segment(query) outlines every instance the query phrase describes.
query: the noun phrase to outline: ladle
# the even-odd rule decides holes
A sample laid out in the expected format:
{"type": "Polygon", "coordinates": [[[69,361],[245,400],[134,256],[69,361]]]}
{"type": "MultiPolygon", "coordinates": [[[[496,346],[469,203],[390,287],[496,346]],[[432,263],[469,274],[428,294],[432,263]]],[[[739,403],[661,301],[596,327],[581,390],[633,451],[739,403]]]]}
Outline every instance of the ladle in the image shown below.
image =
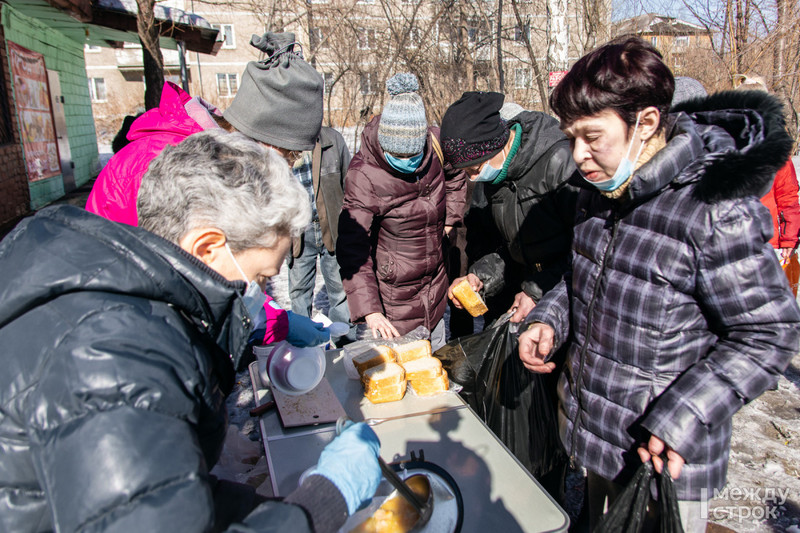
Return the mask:
{"type": "Polygon", "coordinates": [[[432,502],[432,488],[429,482],[428,489],[428,501],[422,502],[417,494],[409,488],[409,487],[399,475],[379,456],[378,461],[384,476],[390,483],[415,509],[419,513],[419,518],[414,525],[415,530],[420,528],[427,523],[430,518],[433,509],[432,502]]]}
{"type": "MultiPolygon", "coordinates": [[[[419,515],[418,519],[414,526],[413,530],[418,530],[428,522],[432,514],[433,508],[433,488],[427,478],[428,484],[428,500],[422,503],[417,495],[379,455],[377,458],[381,470],[384,476],[397,491],[405,499],[412,505],[419,515]]],[[[345,427],[349,419],[346,417],[340,417],[337,421],[335,429],[337,437],[345,427]]]]}

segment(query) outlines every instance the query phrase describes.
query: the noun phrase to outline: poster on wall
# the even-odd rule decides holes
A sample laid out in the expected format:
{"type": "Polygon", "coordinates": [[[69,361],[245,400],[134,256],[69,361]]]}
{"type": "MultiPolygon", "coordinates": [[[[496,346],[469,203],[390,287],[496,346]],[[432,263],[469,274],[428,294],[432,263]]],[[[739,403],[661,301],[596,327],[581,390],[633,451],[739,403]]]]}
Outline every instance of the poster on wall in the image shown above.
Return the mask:
{"type": "Polygon", "coordinates": [[[17,114],[21,128],[21,134],[28,178],[32,182],[59,175],[61,172],[54,127],[44,57],[40,54],[29,50],[9,41],[10,60],[17,114]]]}

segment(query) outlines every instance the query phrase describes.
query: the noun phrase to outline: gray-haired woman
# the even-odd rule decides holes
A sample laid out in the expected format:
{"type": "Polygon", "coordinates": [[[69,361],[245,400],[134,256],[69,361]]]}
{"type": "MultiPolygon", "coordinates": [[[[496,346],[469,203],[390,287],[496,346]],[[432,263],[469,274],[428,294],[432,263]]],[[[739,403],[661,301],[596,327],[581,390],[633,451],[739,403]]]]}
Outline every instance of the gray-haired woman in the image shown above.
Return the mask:
{"type": "Polygon", "coordinates": [[[51,207],[22,222],[0,245],[0,298],[4,303],[0,312],[0,366],[0,440],[0,531],[198,531],[219,530],[239,521],[236,531],[295,531],[334,531],[375,489],[380,478],[376,457],[380,446],[373,431],[361,423],[350,427],[324,449],[315,473],[282,502],[261,503],[252,491],[220,505],[229,486],[214,482],[208,472],[220,456],[228,421],[224,398],[232,389],[236,371],[245,367],[244,349],[252,328],[246,284],[277,273],[292,237],[300,234],[310,219],[308,198],[279,156],[240,135],[213,131],[193,135],[178,146],[165,148],[144,177],[138,201],[141,229],[115,223],[72,206],[51,207]]]}

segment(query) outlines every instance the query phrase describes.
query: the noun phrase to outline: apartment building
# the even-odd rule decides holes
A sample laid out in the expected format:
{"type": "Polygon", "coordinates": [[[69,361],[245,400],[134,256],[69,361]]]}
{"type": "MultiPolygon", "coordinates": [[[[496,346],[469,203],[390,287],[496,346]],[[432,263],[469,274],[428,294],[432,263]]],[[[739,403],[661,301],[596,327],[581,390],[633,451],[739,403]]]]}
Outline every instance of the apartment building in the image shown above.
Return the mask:
{"type": "MultiPolygon", "coordinates": [[[[306,59],[313,64],[325,79],[325,123],[339,127],[362,124],[383,107],[385,80],[398,71],[412,71],[419,77],[430,120],[438,122],[449,104],[467,90],[503,90],[510,99],[528,108],[538,109],[549,88],[550,73],[562,71],[596,43],[607,39],[610,26],[610,2],[601,0],[596,6],[592,25],[578,3],[563,4],[560,18],[546,16],[555,0],[472,0],[465,2],[434,0],[275,0],[262,4],[218,1],[169,0],[175,7],[197,14],[219,29],[223,44],[216,56],[191,52],[185,56],[189,91],[224,109],[237,90],[247,62],[259,59],[257,50],[249,45],[251,35],[270,31],[294,31],[306,59]],[[554,60],[553,42],[565,44],[566,60],[554,60]]],[[[143,75],[139,45],[130,43],[119,49],[86,49],[85,54],[96,117],[121,117],[134,112],[142,105],[143,75]]],[[[180,81],[180,59],[176,51],[165,51],[165,76],[172,81],[180,81]]]]}

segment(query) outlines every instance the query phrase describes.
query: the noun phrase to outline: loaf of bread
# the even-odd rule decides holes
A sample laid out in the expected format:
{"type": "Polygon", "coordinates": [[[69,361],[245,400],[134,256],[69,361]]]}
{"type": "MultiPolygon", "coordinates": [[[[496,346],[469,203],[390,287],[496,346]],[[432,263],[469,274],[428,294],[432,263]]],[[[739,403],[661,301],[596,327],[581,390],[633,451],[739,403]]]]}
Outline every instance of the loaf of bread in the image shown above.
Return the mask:
{"type": "Polygon", "coordinates": [[[353,357],[352,361],[359,374],[362,375],[367,369],[389,362],[395,362],[395,353],[393,349],[388,346],[380,345],[371,348],[353,357]]]}
{"type": "Polygon", "coordinates": [[[366,391],[386,387],[390,385],[394,385],[401,382],[405,382],[405,372],[402,366],[393,362],[388,362],[366,369],[362,375],[362,382],[366,391]]]}
{"type": "Polygon", "coordinates": [[[472,289],[472,288],[465,277],[463,280],[453,287],[453,293],[456,298],[469,313],[474,317],[480,316],[488,311],[488,308],[483,300],[477,292],[472,289]]]}
{"type": "Polygon", "coordinates": [[[410,381],[412,387],[416,393],[421,396],[428,396],[440,393],[449,390],[449,380],[446,371],[442,371],[440,375],[435,377],[429,378],[418,379],[410,381]]]}
{"type": "Polygon", "coordinates": [[[442,365],[439,359],[430,356],[413,360],[402,364],[405,371],[407,380],[412,380],[438,377],[442,372],[442,365]]]}
{"type": "Polygon", "coordinates": [[[419,358],[431,356],[431,346],[430,341],[424,339],[394,346],[394,349],[397,363],[402,364],[419,358]]]}
{"type": "Polygon", "coordinates": [[[371,402],[375,404],[401,400],[404,396],[407,388],[407,380],[403,380],[400,382],[383,386],[372,387],[365,390],[365,397],[371,402]]]}

